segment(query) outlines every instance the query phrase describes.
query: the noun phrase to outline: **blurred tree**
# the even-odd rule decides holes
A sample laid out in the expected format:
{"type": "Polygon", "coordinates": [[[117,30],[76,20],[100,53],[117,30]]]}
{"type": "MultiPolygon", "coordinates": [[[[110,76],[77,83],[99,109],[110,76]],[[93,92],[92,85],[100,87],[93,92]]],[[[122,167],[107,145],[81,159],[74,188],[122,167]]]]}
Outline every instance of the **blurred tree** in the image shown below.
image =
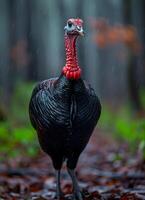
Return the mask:
{"type": "Polygon", "coordinates": [[[10,95],[9,96],[10,88],[10,84],[11,80],[10,71],[11,70],[9,54],[10,54],[10,48],[9,50],[10,44],[10,26],[9,15],[9,11],[8,7],[9,5],[9,1],[1,0],[0,5],[0,80],[1,98],[2,96],[1,100],[2,100],[7,103],[9,103],[8,102],[10,95]]]}
{"type": "Polygon", "coordinates": [[[142,85],[143,80],[145,80],[142,70],[144,68],[145,70],[145,65],[143,61],[145,58],[145,57],[143,54],[143,47],[145,43],[142,40],[142,38],[140,34],[142,31],[138,25],[140,22],[143,26],[143,20],[142,20],[145,15],[143,9],[144,11],[145,2],[141,0],[140,2],[134,1],[136,0],[130,1],[132,0],[124,1],[126,0],[123,1],[124,9],[124,23],[127,24],[132,24],[136,26],[137,28],[137,34],[138,40],[140,43],[140,48],[136,49],[136,51],[132,50],[134,49],[129,49],[129,56],[127,68],[128,85],[129,91],[129,95],[131,100],[132,108],[139,113],[141,112],[142,114],[143,107],[140,96],[140,91],[142,87],[143,83],[142,85]],[[136,18],[137,16],[137,20],[136,18]]]}

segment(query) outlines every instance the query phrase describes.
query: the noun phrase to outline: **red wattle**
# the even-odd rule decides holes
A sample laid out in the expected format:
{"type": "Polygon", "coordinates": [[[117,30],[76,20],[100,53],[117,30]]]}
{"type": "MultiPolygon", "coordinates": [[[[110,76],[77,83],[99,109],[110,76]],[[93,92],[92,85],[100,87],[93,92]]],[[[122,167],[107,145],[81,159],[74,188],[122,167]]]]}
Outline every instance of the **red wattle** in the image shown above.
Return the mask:
{"type": "Polygon", "coordinates": [[[75,68],[68,68],[66,65],[63,69],[63,74],[67,77],[65,78],[71,79],[75,79],[75,80],[79,79],[81,75],[81,71],[79,67],[75,68]]]}

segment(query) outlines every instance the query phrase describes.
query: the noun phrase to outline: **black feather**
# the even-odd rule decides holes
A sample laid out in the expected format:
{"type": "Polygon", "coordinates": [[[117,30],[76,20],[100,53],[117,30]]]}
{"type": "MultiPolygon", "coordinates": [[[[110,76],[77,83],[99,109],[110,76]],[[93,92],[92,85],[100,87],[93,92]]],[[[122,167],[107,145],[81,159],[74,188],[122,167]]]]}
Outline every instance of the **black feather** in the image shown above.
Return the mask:
{"type": "Polygon", "coordinates": [[[42,82],[37,85],[33,91],[29,107],[30,118],[33,126],[36,130],[38,134],[39,141],[42,148],[52,159],[55,168],[60,169],[64,159],[67,159],[67,164],[69,168],[75,168],[80,154],[86,146],[96,124],[100,116],[101,110],[101,105],[99,100],[95,94],[94,90],[86,83],[82,79],[74,80],[68,80],[65,76],[61,75],[59,78],[49,79],[42,82]]]}

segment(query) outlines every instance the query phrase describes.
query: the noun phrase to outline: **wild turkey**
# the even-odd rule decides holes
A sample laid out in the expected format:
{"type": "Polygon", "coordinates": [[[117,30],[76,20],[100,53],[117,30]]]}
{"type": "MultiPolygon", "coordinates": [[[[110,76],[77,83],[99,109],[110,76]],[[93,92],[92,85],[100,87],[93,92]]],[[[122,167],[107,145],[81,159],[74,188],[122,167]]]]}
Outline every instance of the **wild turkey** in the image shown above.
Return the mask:
{"type": "Polygon", "coordinates": [[[66,63],[62,70],[60,77],[48,79],[41,82],[34,88],[30,102],[29,109],[30,119],[33,126],[36,129],[41,148],[51,157],[54,167],[56,171],[57,183],[57,198],[60,199],[62,194],[61,190],[60,181],[60,172],[63,162],[66,161],[68,172],[72,180],[75,199],[82,200],[82,196],[78,185],[74,170],[76,166],[78,159],[81,153],[84,149],[88,142],[93,130],[96,125],[101,113],[101,106],[100,102],[93,89],[86,82],[82,80],[81,75],[81,70],[78,64],[76,52],[76,40],[80,35],[83,36],[84,34],[82,25],[83,21],[80,19],[69,19],[64,29],[65,31],[66,63]]]}

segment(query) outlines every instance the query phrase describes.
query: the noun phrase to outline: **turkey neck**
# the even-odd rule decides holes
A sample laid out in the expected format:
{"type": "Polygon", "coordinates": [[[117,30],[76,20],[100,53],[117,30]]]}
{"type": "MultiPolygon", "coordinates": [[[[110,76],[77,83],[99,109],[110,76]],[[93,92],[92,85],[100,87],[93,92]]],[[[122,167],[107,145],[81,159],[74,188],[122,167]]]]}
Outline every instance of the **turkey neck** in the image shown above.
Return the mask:
{"type": "Polygon", "coordinates": [[[76,41],[78,36],[76,35],[65,35],[65,40],[66,58],[66,63],[64,67],[61,75],[58,79],[55,84],[55,95],[58,96],[58,95],[63,97],[69,98],[74,94],[78,93],[80,90],[81,92],[85,91],[85,88],[84,83],[80,77],[81,73],[80,67],[78,66],[78,62],[76,48],[76,41]]]}
{"type": "Polygon", "coordinates": [[[77,56],[76,51],[76,40],[78,36],[76,35],[65,35],[65,41],[66,57],[66,62],[65,66],[72,68],[76,68],[79,67],[78,64],[77,56]]]}
{"type": "Polygon", "coordinates": [[[65,41],[66,57],[66,63],[62,71],[62,72],[67,79],[75,80],[79,79],[81,74],[81,70],[79,66],[78,65],[77,55],[76,50],[76,40],[78,36],[79,35],[67,35],[66,33],[65,37],[65,41]]]}

